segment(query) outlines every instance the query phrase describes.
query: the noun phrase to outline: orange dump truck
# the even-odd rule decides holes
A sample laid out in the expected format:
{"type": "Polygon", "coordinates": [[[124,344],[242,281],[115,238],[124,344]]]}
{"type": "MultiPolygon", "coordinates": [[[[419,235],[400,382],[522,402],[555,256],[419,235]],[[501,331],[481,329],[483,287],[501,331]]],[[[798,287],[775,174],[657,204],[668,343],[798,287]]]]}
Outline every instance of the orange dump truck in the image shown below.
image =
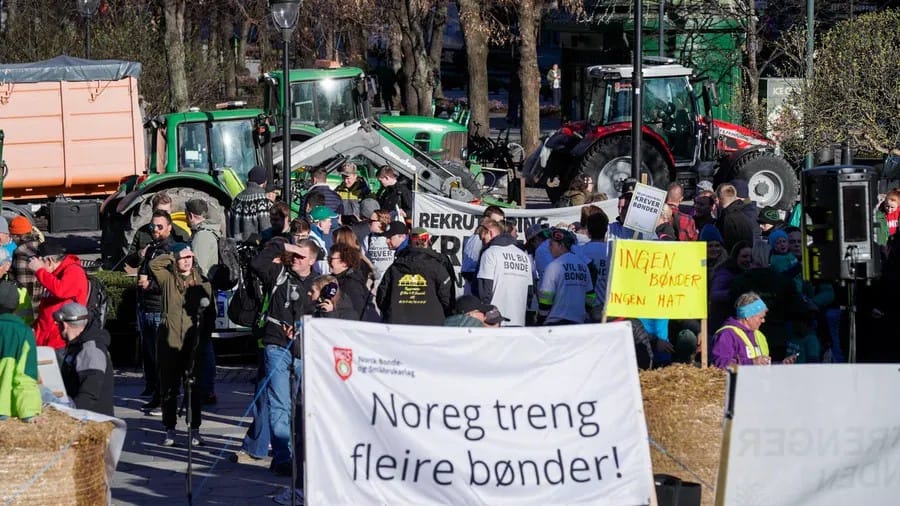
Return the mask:
{"type": "Polygon", "coordinates": [[[3,214],[7,217],[18,214],[33,218],[36,213],[47,213],[51,232],[99,229],[99,206],[105,196],[116,191],[122,177],[144,173],[146,159],[142,115],[137,81],[142,68],[139,63],[113,60],[98,61],[61,56],[49,60],[31,63],[0,65],[0,127],[5,133],[4,158],[8,166],[8,173],[2,184],[3,214]]]}

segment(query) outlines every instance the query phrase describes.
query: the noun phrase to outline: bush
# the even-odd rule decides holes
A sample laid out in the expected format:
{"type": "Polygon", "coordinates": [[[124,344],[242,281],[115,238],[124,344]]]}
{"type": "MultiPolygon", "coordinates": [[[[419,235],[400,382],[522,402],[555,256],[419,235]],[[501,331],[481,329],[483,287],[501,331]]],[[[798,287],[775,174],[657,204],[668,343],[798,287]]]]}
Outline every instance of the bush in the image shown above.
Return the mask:
{"type": "Polygon", "coordinates": [[[111,320],[115,320],[124,323],[134,322],[136,313],[136,277],[132,276],[120,271],[108,271],[100,270],[92,274],[105,284],[109,298],[109,303],[107,319],[107,326],[111,320]]]}

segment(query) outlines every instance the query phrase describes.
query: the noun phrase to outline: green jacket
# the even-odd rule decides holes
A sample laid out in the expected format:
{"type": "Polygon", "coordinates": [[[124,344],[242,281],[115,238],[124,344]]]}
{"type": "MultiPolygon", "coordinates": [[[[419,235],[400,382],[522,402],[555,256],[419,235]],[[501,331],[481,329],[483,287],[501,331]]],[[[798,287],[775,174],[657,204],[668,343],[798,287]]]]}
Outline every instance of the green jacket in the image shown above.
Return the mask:
{"type": "Polygon", "coordinates": [[[34,333],[18,316],[7,313],[0,315],[0,416],[10,416],[26,419],[41,414],[42,402],[38,382],[37,354],[34,333]]]}
{"type": "MultiPolygon", "coordinates": [[[[194,325],[194,320],[200,317],[202,299],[206,298],[210,302],[212,290],[208,282],[204,280],[195,264],[190,276],[197,277],[201,282],[182,291],[178,288],[179,283],[176,264],[172,254],[164,254],[155,258],[150,262],[149,266],[159,285],[162,295],[162,314],[157,337],[159,341],[167,342],[170,347],[180,350],[189,332],[195,332],[194,325]]],[[[210,304],[207,308],[207,313],[216,306],[210,304]]]]}

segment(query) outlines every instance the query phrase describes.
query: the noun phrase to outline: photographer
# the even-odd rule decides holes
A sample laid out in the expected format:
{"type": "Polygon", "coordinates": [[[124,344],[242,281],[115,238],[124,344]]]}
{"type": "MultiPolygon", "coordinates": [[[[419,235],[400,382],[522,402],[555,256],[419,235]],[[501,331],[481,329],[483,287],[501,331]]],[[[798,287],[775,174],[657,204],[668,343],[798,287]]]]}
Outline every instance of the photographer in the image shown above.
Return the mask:
{"type": "Polygon", "coordinates": [[[263,292],[269,296],[269,302],[263,309],[265,324],[262,330],[265,369],[270,376],[265,392],[273,452],[272,468],[277,474],[290,476],[292,452],[290,445],[290,411],[293,394],[290,382],[290,368],[293,367],[299,379],[300,375],[299,346],[295,346],[294,335],[294,323],[315,309],[309,296],[314,276],[312,269],[317,259],[318,249],[312,241],[305,239],[294,245],[281,238],[275,238],[267,243],[263,249],[250,263],[251,269],[257,274],[263,285],[263,292]]]}

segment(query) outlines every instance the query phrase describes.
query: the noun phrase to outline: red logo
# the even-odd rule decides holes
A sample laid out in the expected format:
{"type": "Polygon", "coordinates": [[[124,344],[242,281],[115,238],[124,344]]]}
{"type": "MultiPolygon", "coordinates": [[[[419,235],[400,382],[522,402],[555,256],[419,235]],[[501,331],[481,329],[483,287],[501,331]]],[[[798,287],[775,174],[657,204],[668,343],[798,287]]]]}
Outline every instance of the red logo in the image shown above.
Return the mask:
{"type": "Polygon", "coordinates": [[[335,371],[340,378],[345,381],[352,375],[352,367],[353,351],[349,348],[345,348],[333,347],[333,353],[335,361],[335,371]]]}

